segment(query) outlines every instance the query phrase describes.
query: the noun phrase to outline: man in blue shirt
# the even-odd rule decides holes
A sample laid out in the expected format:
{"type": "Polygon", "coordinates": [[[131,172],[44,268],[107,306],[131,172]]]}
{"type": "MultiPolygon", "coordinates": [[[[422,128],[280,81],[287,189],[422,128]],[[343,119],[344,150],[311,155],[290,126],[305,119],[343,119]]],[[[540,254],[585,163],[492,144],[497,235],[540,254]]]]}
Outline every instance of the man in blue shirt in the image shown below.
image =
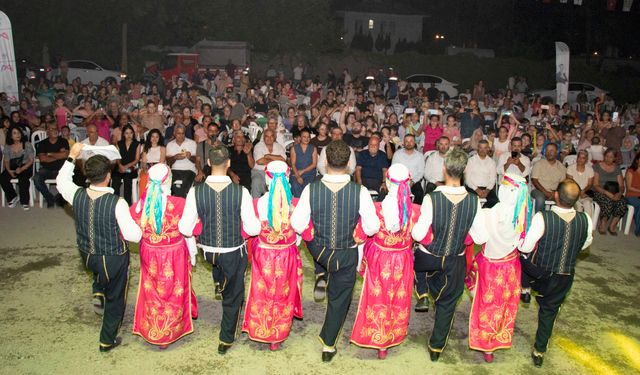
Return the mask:
{"type": "Polygon", "coordinates": [[[356,182],[366,187],[367,189],[376,191],[379,195],[378,200],[384,198],[386,187],[384,183],[384,178],[389,165],[389,161],[385,153],[379,150],[380,139],[376,136],[372,136],[369,140],[367,149],[358,153],[356,158],[357,164],[355,174],[356,182]]]}

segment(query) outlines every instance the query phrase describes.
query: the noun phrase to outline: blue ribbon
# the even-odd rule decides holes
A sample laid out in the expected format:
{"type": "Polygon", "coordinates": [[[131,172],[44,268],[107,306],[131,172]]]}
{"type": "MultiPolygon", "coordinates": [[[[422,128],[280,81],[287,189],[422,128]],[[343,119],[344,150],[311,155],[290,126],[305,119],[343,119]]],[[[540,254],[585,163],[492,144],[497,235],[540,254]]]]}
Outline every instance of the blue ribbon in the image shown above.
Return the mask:
{"type": "Polygon", "coordinates": [[[290,206],[291,203],[292,195],[288,181],[287,181],[285,173],[282,172],[274,173],[269,189],[268,208],[268,222],[270,227],[273,228],[273,195],[276,189],[277,180],[281,180],[286,196],[287,201],[290,206]]]}
{"type": "Polygon", "coordinates": [[[162,198],[161,181],[155,180],[150,180],[150,184],[149,190],[147,193],[146,199],[144,204],[146,217],[150,217],[151,206],[153,203],[154,212],[155,230],[156,234],[160,234],[162,227],[162,198]],[[152,198],[154,200],[152,203],[152,198]]]}

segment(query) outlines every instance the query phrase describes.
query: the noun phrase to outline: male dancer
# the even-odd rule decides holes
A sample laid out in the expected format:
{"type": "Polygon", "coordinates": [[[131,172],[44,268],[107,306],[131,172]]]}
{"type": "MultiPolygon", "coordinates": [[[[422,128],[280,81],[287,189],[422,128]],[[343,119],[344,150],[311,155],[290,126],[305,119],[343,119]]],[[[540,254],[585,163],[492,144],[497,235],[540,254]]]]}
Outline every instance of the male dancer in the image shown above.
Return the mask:
{"type": "Polygon", "coordinates": [[[435,302],[435,324],[427,347],[432,361],[437,361],[446,344],[458,299],[463,293],[466,268],[465,247],[464,243],[466,236],[470,234],[475,243],[481,244],[487,241],[484,218],[477,195],[469,194],[461,183],[468,157],[463,151],[455,149],[448,152],[444,158],[443,174],[445,184],[438,187],[424,199],[421,209],[421,214],[412,231],[413,238],[419,242],[424,240],[431,226],[433,238],[428,246],[419,245],[419,249],[415,252],[414,272],[427,272],[427,287],[429,295],[435,302]]]}
{"type": "Polygon", "coordinates": [[[531,253],[537,245],[537,249],[531,256],[521,256],[523,276],[528,277],[532,288],[539,293],[536,298],[539,305],[538,322],[534,349],[531,355],[535,366],[541,367],[554,324],[560,308],[572,285],[574,275],[577,256],[580,251],[590,246],[592,239],[592,222],[589,216],[581,212],[576,212],[573,208],[581,193],[580,187],[574,180],[566,179],[560,183],[554,195],[556,204],[548,211],[541,211],[535,214],[532,220],[531,226],[519,249],[523,253],[531,253]]]}
{"type": "Polygon", "coordinates": [[[236,337],[240,312],[244,299],[244,276],[247,265],[247,252],[244,240],[241,234],[241,227],[250,237],[260,233],[261,225],[255,214],[251,197],[247,189],[237,184],[233,184],[227,173],[230,164],[229,153],[224,145],[213,145],[208,152],[208,162],[211,167],[211,174],[204,183],[191,188],[187,196],[184,211],[178,226],[181,233],[188,237],[192,236],[198,217],[202,223],[202,232],[199,238],[205,259],[213,265],[212,274],[214,282],[221,286],[223,313],[219,338],[218,354],[224,355],[232,345],[236,337]]]}
{"type": "Polygon", "coordinates": [[[314,181],[304,189],[291,218],[291,224],[295,231],[301,234],[307,228],[310,218],[314,228],[314,239],[307,244],[313,258],[327,271],[327,289],[328,305],[324,322],[319,338],[323,344],[322,360],[328,363],[336,354],[336,341],[346,318],[351,301],[356,277],[356,269],[358,261],[358,254],[356,244],[353,238],[353,232],[360,218],[365,235],[371,236],[379,230],[380,224],[373,202],[367,189],[350,181],[350,176],[347,171],[351,150],[343,140],[335,140],[326,147],[327,163],[327,172],[320,181],[314,181]]]}
{"type": "Polygon", "coordinates": [[[132,218],[126,201],[116,196],[109,186],[112,166],[108,158],[101,155],[91,156],[84,164],[84,172],[90,183],[89,188],[82,188],[74,184],[73,179],[75,161],[80,155],[84,144],[76,143],[70,151],[69,157],[60,170],[56,180],[58,190],[65,200],[71,204],[75,215],[77,242],[83,262],[94,275],[93,287],[94,305],[103,315],[99,350],[106,353],[121,344],[121,338],[116,336],[122,321],[125,310],[129,267],[129,254],[127,241],[140,242],[142,231],[132,218]]]}

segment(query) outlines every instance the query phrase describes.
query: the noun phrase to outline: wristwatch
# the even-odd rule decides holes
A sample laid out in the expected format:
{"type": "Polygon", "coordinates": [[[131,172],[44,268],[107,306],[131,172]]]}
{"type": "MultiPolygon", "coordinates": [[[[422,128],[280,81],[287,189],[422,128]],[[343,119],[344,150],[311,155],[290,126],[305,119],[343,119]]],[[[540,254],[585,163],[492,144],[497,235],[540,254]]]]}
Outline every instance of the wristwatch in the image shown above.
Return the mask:
{"type": "Polygon", "coordinates": [[[71,157],[68,157],[66,160],[71,163],[75,163],[75,159],[71,157]]]}

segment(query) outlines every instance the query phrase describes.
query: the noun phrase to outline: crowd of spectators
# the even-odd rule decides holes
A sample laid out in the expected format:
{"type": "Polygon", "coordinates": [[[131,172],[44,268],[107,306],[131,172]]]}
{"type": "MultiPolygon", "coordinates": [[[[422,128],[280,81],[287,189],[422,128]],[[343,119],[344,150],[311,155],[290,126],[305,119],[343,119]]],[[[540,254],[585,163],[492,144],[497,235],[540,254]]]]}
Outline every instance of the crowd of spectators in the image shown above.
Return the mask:
{"type": "MultiPolygon", "coordinates": [[[[599,97],[590,103],[582,92],[577,103],[554,103],[552,99],[528,95],[525,78],[510,79],[506,87],[489,93],[482,80],[454,99],[432,85],[415,85],[399,80],[393,71],[371,71],[365,79],[353,78],[346,68],[339,77],[330,70],[326,77],[307,77],[301,64],[296,66],[290,78],[272,68],[260,77],[227,69],[202,72],[192,77],[175,77],[170,81],[107,81],[98,83],[60,80],[22,81],[20,101],[15,107],[0,93],[0,142],[3,158],[0,180],[8,206],[29,209],[30,182],[51,208],[63,202],[47,181],[54,179],[74,141],[94,145],[116,145],[122,157],[113,166],[112,187],[130,203],[146,185],[148,168],[156,163],[168,163],[174,179],[172,194],[184,197],[193,184],[202,183],[209,172],[205,156],[212,145],[220,143],[229,147],[231,158],[230,177],[257,198],[265,192],[264,166],[273,159],[290,163],[292,195],[298,196],[306,185],[326,172],[325,146],[333,140],[342,139],[353,149],[348,167],[355,181],[367,187],[378,199],[384,198],[386,169],[393,163],[403,163],[411,171],[411,193],[416,204],[443,182],[442,169],[443,157],[450,148],[460,148],[471,155],[465,176],[467,190],[481,197],[486,208],[495,205],[502,176],[509,171],[529,180],[536,210],[547,209],[559,183],[568,176],[576,180],[583,190],[577,208],[591,214],[596,203],[600,211],[599,233],[617,235],[617,223],[627,214],[628,206],[635,207],[635,234],[640,236],[640,178],[638,148],[640,137],[640,116],[637,105],[616,105],[610,97],[599,97]]],[[[80,161],[74,177],[77,184],[85,184],[80,161]]]]}

